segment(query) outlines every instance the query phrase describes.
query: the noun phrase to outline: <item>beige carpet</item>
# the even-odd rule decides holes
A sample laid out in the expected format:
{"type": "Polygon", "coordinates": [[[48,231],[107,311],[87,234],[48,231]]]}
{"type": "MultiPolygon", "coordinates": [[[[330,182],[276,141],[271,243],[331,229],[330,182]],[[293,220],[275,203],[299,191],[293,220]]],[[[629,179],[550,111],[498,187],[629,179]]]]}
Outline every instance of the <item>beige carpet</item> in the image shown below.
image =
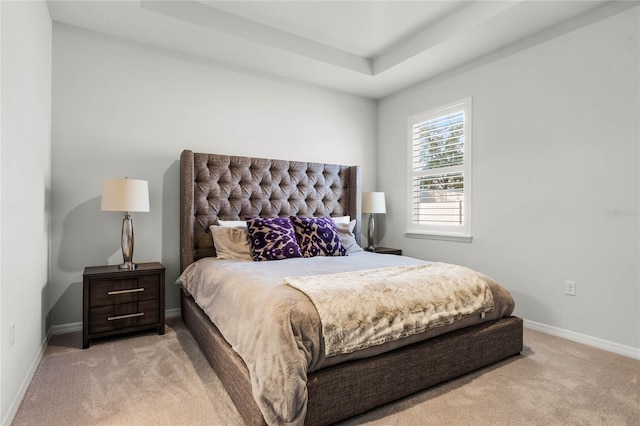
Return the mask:
{"type": "MultiPolygon", "coordinates": [[[[182,322],[176,318],[168,319],[166,335],[145,334],[99,342],[85,350],[81,350],[81,334],[75,333],[53,337],[14,420],[15,425],[241,425],[242,421],[233,404],[182,322]]],[[[521,355],[349,420],[343,424],[408,425],[640,425],[640,361],[624,357],[530,330],[525,330],[525,349],[521,355]]]]}

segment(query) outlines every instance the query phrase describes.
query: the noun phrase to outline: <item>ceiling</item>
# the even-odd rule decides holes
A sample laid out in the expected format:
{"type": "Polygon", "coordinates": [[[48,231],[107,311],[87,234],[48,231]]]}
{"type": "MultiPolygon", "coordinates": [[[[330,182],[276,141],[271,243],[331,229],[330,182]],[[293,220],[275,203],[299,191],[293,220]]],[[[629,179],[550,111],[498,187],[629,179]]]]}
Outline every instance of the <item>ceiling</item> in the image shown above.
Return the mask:
{"type": "Polygon", "coordinates": [[[300,0],[296,1],[126,0],[47,0],[53,21],[183,53],[236,69],[296,80],[374,99],[378,99],[512,44],[534,34],[605,5],[608,1],[586,0],[542,1],[538,0],[464,1],[457,0],[433,1],[358,0],[354,1],[300,0]]]}

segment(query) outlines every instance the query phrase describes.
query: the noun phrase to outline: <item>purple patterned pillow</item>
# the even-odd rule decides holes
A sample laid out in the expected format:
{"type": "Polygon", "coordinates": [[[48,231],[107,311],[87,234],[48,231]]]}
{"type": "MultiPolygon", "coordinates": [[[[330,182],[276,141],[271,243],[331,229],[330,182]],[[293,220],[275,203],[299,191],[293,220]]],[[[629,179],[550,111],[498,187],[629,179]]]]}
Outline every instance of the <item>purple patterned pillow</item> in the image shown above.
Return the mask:
{"type": "Polygon", "coordinates": [[[347,251],[341,243],[335,223],[331,218],[323,217],[311,217],[291,216],[291,221],[293,224],[297,240],[302,252],[302,257],[327,256],[347,256],[347,251]]]}
{"type": "Polygon", "coordinates": [[[253,259],[256,261],[284,259],[289,258],[302,257],[301,250],[297,243],[293,226],[289,218],[283,218],[275,217],[273,218],[246,218],[251,249],[253,259]]]}

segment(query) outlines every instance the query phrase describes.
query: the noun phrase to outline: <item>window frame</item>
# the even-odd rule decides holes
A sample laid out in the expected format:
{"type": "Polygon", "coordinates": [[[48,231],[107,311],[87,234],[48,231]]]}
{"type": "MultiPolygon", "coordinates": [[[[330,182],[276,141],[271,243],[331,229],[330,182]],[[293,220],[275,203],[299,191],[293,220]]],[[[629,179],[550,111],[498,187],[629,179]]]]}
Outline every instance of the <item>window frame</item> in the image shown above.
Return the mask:
{"type": "MultiPolygon", "coordinates": [[[[472,151],[472,97],[467,98],[409,116],[407,130],[407,208],[405,237],[425,238],[454,241],[471,242],[472,238],[472,151]],[[413,170],[413,142],[414,125],[442,117],[460,111],[464,111],[464,153],[462,169],[464,177],[463,202],[463,225],[421,224],[414,223],[413,218],[414,201],[413,196],[414,176],[425,174],[413,170]]],[[[447,166],[440,169],[434,169],[432,174],[447,174],[447,166]]]]}

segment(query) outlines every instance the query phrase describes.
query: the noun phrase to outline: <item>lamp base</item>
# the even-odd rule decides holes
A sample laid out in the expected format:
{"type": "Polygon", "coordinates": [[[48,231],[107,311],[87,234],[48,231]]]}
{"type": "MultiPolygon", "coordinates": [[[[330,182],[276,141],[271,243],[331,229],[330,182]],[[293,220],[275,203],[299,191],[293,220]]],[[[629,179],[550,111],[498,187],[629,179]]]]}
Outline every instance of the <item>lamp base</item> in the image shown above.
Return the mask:
{"type": "Polygon", "coordinates": [[[121,243],[121,247],[123,256],[123,263],[119,265],[119,269],[124,270],[132,270],[136,269],[136,265],[132,262],[132,258],[134,246],[134,238],[133,225],[132,220],[128,212],[125,212],[125,214],[122,225],[121,243]]]}
{"type": "Polygon", "coordinates": [[[131,262],[125,262],[119,265],[119,269],[124,270],[135,270],[137,267],[137,265],[131,262]]]}
{"type": "Polygon", "coordinates": [[[367,249],[372,252],[375,251],[375,224],[374,217],[373,213],[371,213],[369,218],[368,225],[368,245],[367,249]]]}

